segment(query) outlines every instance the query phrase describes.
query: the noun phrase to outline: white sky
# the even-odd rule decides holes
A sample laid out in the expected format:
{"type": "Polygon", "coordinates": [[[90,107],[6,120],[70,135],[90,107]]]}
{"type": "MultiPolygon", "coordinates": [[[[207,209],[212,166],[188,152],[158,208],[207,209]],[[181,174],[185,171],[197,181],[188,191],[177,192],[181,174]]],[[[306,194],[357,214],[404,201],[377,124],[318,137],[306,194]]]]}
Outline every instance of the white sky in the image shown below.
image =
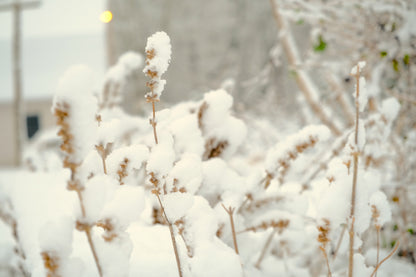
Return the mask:
{"type": "MultiPolygon", "coordinates": [[[[84,63],[90,67],[99,74],[105,69],[104,24],[98,19],[105,6],[105,0],[42,0],[39,8],[23,10],[22,15],[22,62],[23,98],[39,98],[52,97],[59,79],[68,67],[74,64],[84,63]]],[[[11,48],[12,26],[12,16],[11,11],[2,10],[0,14],[0,100],[11,100],[13,96],[12,87],[12,53],[11,48]]],[[[0,0],[0,4],[7,3],[15,0],[0,0]]]]}
{"type": "MultiPolygon", "coordinates": [[[[22,32],[25,37],[60,35],[87,33],[96,33],[103,29],[103,23],[99,21],[99,15],[104,10],[105,4],[105,0],[41,0],[41,6],[38,8],[24,10],[22,18],[23,23],[22,32]]],[[[0,11],[0,38],[11,38],[12,18],[10,11],[0,11]]],[[[0,4],[5,3],[9,3],[15,0],[0,0],[0,4]]]]}

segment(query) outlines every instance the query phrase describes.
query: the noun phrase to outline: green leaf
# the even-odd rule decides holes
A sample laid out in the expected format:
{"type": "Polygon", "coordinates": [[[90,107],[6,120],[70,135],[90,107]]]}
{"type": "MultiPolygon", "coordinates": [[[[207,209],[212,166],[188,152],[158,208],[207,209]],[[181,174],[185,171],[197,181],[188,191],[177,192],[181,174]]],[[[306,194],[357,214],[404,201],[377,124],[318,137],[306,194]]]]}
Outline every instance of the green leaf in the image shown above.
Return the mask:
{"type": "Polygon", "coordinates": [[[314,51],[317,52],[322,52],[326,49],[327,43],[326,43],[321,35],[319,35],[318,39],[318,43],[314,45],[314,51]]]}
{"type": "Polygon", "coordinates": [[[396,223],[393,228],[393,232],[394,231],[398,230],[398,225],[396,223]]]}
{"type": "Polygon", "coordinates": [[[386,57],[388,53],[385,51],[381,51],[380,53],[380,57],[384,58],[385,57],[386,57]]]}
{"type": "Polygon", "coordinates": [[[410,227],[407,231],[412,235],[414,235],[415,234],[413,229],[411,228],[410,227]]]}
{"type": "Polygon", "coordinates": [[[399,70],[399,62],[395,59],[393,59],[392,62],[392,66],[394,70],[394,71],[398,72],[399,70]]]}
{"type": "Polygon", "coordinates": [[[403,58],[403,63],[407,66],[409,66],[410,62],[410,58],[408,54],[405,54],[403,58]]]}
{"type": "Polygon", "coordinates": [[[290,76],[292,77],[296,77],[297,75],[297,71],[292,69],[289,71],[290,76]]]}
{"type": "Polygon", "coordinates": [[[304,20],[302,19],[300,19],[296,21],[296,24],[301,25],[305,24],[304,23],[304,20]]]}

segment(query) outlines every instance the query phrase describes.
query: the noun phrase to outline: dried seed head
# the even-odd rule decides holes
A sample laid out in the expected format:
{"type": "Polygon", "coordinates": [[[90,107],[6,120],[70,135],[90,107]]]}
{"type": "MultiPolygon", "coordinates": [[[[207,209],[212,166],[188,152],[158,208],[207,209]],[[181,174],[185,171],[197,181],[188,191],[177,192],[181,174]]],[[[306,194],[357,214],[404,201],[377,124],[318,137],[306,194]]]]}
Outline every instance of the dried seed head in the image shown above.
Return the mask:
{"type": "Polygon", "coordinates": [[[290,220],[284,219],[280,219],[282,220],[276,220],[278,221],[272,220],[267,222],[263,222],[260,224],[259,225],[247,228],[245,231],[251,231],[255,232],[259,230],[265,230],[271,227],[272,228],[277,229],[279,234],[280,234],[289,226],[290,220]]]}
{"type": "Polygon", "coordinates": [[[122,185],[124,185],[123,179],[128,176],[127,169],[127,165],[128,167],[129,160],[128,158],[124,158],[120,165],[119,164],[119,168],[117,172],[119,180],[119,184],[122,185]]]}
{"type": "Polygon", "coordinates": [[[91,229],[91,227],[88,223],[84,222],[80,221],[82,220],[77,220],[76,222],[76,226],[75,226],[77,230],[81,232],[86,231],[90,229],[91,229]]]}
{"type": "Polygon", "coordinates": [[[96,223],[96,226],[103,228],[105,232],[102,234],[103,238],[106,242],[110,242],[114,240],[117,236],[117,235],[114,224],[110,218],[106,218],[106,219],[101,220],[96,223]]]}
{"type": "Polygon", "coordinates": [[[47,277],[60,277],[59,273],[58,275],[59,263],[59,257],[55,254],[57,253],[52,253],[48,251],[44,251],[46,252],[41,252],[41,255],[43,260],[44,266],[47,272],[47,277]]]}
{"type": "Polygon", "coordinates": [[[324,223],[323,225],[319,225],[317,228],[319,232],[317,240],[321,243],[321,245],[323,248],[324,249],[326,248],[326,244],[331,240],[328,237],[330,229],[330,221],[327,219],[323,219],[324,223]]]}
{"type": "Polygon", "coordinates": [[[205,144],[205,151],[204,156],[203,154],[205,160],[217,157],[219,157],[224,151],[229,144],[228,141],[217,141],[217,139],[215,138],[211,138],[207,140],[205,144]]]}

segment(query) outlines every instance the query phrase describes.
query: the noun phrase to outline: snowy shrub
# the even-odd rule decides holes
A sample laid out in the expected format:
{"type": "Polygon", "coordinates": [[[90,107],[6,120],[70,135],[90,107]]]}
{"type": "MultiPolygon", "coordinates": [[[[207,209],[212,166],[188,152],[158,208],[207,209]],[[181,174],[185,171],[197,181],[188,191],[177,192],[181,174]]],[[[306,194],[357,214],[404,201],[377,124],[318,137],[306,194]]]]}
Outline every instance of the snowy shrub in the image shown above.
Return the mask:
{"type": "MultiPolygon", "coordinates": [[[[323,124],[309,124],[294,132],[285,133],[276,126],[256,120],[244,121],[233,113],[233,98],[223,89],[208,91],[200,101],[183,102],[164,110],[157,111],[157,103],[161,100],[167,82],[161,77],[168,69],[171,58],[170,38],[163,32],[157,32],[148,39],[145,61],[137,54],[131,52],[122,56],[116,65],[109,69],[101,86],[93,86],[94,74],[85,66],[74,66],[66,72],[59,83],[52,109],[57,121],[62,151],[62,168],[56,170],[56,176],[39,186],[24,185],[28,192],[43,191],[36,196],[46,205],[33,204],[33,197],[23,198],[16,187],[1,184],[0,218],[12,227],[12,240],[17,249],[15,259],[8,262],[25,276],[165,276],[345,276],[392,276],[410,276],[416,273],[411,264],[393,256],[403,242],[393,230],[392,217],[405,210],[390,201],[398,185],[391,160],[394,143],[386,142],[395,139],[392,129],[401,107],[395,98],[371,98],[365,83],[366,62],[358,62],[350,72],[356,83],[353,93],[353,125],[341,129],[339,123],[328,116],[328,111],[319,106],[312,91],[305,90],[313,112],[323,124]],[[149,119],[126,114],[120,106],[125,86],[131,73],[142,66],[149,80],[147,85],[150,90],[144,96],[151,107],[149,119]],[[26,202],[38,207],[34,210],[39,218],[36,224],[29,220],[30,212],[23,208],[26,202]],[[273,137],[273,143],[267,142],[266,136],[273,137]]],[[[414,141],[409,139],[405,149],[416,149],[414,141]]],[[[298,71],[299,81],[308,83],[306,75],[298,71]]],[[[395,223],[412,229],[410,222],[395,223]]],[[[409,132],[409,138],[415,138],[416,134],[409,132]]]]}

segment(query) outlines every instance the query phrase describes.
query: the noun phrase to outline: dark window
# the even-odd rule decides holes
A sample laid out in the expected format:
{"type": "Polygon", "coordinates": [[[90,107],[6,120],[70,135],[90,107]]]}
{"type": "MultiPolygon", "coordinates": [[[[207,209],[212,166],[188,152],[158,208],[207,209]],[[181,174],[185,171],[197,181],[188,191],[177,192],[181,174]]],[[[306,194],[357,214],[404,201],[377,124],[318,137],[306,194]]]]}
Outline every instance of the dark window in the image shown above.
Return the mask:
{"type": "Polygon", "coordinates": [[[29,139],[33,137],[38,130],[39,128],[39,116],[37,115],[30,115],[32,116],[27,116],[26,118],[27,134],[29,139]]]}

